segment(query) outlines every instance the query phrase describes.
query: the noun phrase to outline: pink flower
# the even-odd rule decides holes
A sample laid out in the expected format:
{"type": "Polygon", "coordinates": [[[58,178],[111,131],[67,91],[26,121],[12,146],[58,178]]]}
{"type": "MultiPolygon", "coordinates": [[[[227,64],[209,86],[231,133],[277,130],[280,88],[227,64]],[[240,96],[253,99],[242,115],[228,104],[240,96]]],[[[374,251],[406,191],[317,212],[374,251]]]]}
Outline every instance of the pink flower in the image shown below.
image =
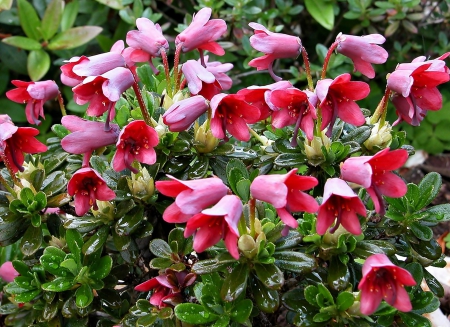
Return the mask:
{"type": "Polygon", "coordinates": [[[71,58],[66,65],[61,66],[61,72],[62,70],[61,79],[62,83],[71,87],[78,85],[88,76],[97,76],[105,73],[115,68],[125,66],[125,61],[120,52],[109,52],[89,57],[84,56],[71,58]]]}
{"type": "Polygon", "coordinates": [[[136,173],[139,171],[130,165],[136,160],[141,163],[149,164],[150,165],[156,163],[156,154],[154,147],[158,145],[159,141],[158,135],[156,131],[142,120],[137,120],[131,122],[123,128],[119,135],[119,136],[116,146],[117,148],[113,158],[113,169],[116,171],[120,171],[127,168],[136,173]]]}
{"type": "Polygon", "coordinates": [[[282,79],[273,73],[273,63],[276,59],[296,57],[301,53],[302,45],[300,38],[293,36],[280,33],[275,33],[268,30],[262,25],[253,22],[248,25],[255,30],[255,34],[250,37],[250,43],[253,48],[265,54],[264,56],[252,60],[247,64],[251,67],[255,67],[258,70],[263,70],[267,69],[276,82],[282,79]]]}
{"type": "Polygon", "coordinates": [[[360,198],[356,195],[344,180],[337,178],[330,178],[325,182],[324,190],[323,201],[318,210],[318,214],[316,230],[318,234],[323,235],[334,222],[336,220],[334,227],[330,231],[330,233],[334,233],[341,224],[346,230],[355,235],[358,235],[362,233],[361,227],[357,215],[366,216],[366,210],[364,205],[360,198]]]}
{"type": "Polygon", "coordinates": [[[165,112],[163,116],[163,120],[164,124],[168,125],[170,131],[174,132],[178,132],[188,130],[192,123],[204,113],[206,112],[209,107],[207,102],[204,97],[200,95],[197,95],[192,97],[185,99],[175,103],[165,112]]]}
{"type": "Polygon", "coordinates": [[[221,92],[221,85],[216,79],[213,73],[210,72],[198,62],[194,60],[189,60],[182,66],[182,70],[187,82],[190,93],[194,95],[201,95],[207,99],[211,100],[213,96],[221,92]]]}
{"type": "Polygon", "coordinates": [[[37,129],[29,127],[18,127],[14,125],[8,115],[0,115],[0,159],[6,160],[10,168],[14,173],[18,171],[23,171],[24,169],[22,166],[24,162],[24,153],[34,154],[47,151],[47,147],[34,137],[40,133],[37,129]]]}
{"type": "Polygon", "coordinates": [[[398,176],[391,172],[401,167],[406,161],[408,157],[407,151],[403,149],[399,149],[390,151],[389,147],[380,151],[373,156],[367,156],[351,157],[344,162],[341,168],[341,175],[344,180],[362,185],[367,190],[373,201],[377,213],[384,216],[385,210],[383,204],[382,195],[394,198],[404,196],[407,191],[407,187],[404,181],[398,176]]]}
{"type": "Polygon", "coordinates": [[[324,130],[329,125],[326,135],[330,137],[337,117],[338,117],[343,121],[352,125],[359,126],[365,123],[365,118],[359,106],[353,101],[363,99],[370,93],[370,89],[367,83],[356,81],[350,81],[351,75],[347,73],[340,75],[333,80],[331,79],[325,79],[317,81],[316,94],[321,102],[320,107],[322,110],[322,119],[321,130],[324,130]]]}
{"type": "Polygon", "coordinates": [[[187,237],[195,233],[193,247],[196,252],[202,252],[216,244],[222,239],[224,239],[226,247],[231,255],[236,259],[239,259],[239,253],[237,243],[239,235],[237,226],[242,214],[243,206],[240,198],[235,195],[225,195],[217,204],[210,208],[206,209],[190,218],[187,222],[184,236],[187,237]]]}
{"type": "Polygon", "coordinates": [[[116,197],[115,192],[108,187],[104,179],[100,176],[98,172],[91,168],[82,168],[73,174],[73,175],[68,184],[68,194],[75,197],[75,210],[77,215],[81,216],[87,213],[92,206],[96,211],[98,208],[95,200],[108,201],[112,200],[116,197]]]}
{"type": "Polygon", "coordinates": [[[120,130],[119,126],[115,124],[111,124],[109,130],[105,131],[103,122],[89,121],[73,115],[68,115],[61,118],[62,125],[68,129],[72,133],[64,137],[61,142],[62,148],[66,151],[73,154],[79,154],[90,153],[96,149],[116,143],[120,130]]]}
{"type": "Polygon", "coordinates": [[[256,107],[247,103],[243,95],[235,94],[225,94],[221,93],[214,96],[211,101],[210,105],[212,110],[211,129],[213,136],[220,139],[227,139],[225,131],[227,131],[238,140],[247,141],[250,139],[250,133],[247,124],[252,124],[259,121],[260,113],[259,109],[256,107]]]}
{"type": "Polygon", "coordinates": [[[254,179],[250,187],[251,194],[254,198],[272,204],[275,208],[281,220],[290,227],[297,228],[298,224],[297,220],[292,216],[291,212],[296,212],[305,211],[309,213],[313,213],[317,211],[319,206],[314,198],[302,191],[308,190],[316,186],[318,182],[316,178],[307,176],[301,176],[296,174],[298,169],[296,167],[286,174],[264,175],[259,176],[254,179]]]}
{"type": "Polygon", "coordinates": [[[414,286],[416,283],[413,277],[408,271],[393,264],[385,254],[374,254],[367,258],[363,265],[362,272],[363,276],[357,288],[361,291],[360,308],[361,314],[370,315],[375,312],[383,299],[390,305],[401,311],[406,312],[412,310],[412,307],[409,296],[404,286],[414,286]]]}
{"type": "Polygon", "coordinates": [[[315,107],[309,102],[307,93],[294,88],[288,88],[281,90],[274,90],[271,92],[270,99],[275,106],[282,110],[272,112],[272,126],[276,128],[283,128],[283,127],[295,124],[293,140],[296,145],[297,134],[299,128],[304,132],[309,140],[313,140],[314,121],[317,117],[315,107]]]}
{"type": "Polygon", "coordinates": [[[176,197],[175,202],[164,210],[163,218],[166,222],[173,223],[183,223],[196,214],[216,203],[227,194],[228,189],[221,179],[217,178],[210,178],[195,180],[179,180],[174,177],[167,175],[172,181],[157,181],[155,184],[157,190],[165,196],[176,197]]]}
{"type": "Polygon", "coordinates": [[[44,103],[49,100],[56,98],[59,93],[58,85],[52,80],[37,82],[25,82],[18,80],[13,80],[12,83],[18,88],[7,92],[6,91],[6,96],[11,100],[18,103],[26,103],[25,111],[28,123],[38,125],[41,123],[37,118],[40,116],[45,119],[43,108],[44,103]]]}
{"type": "Polygon", "coordinates": [[[11,261],[7,261],[3,263],[0,268],[0,278],[4,280],[5,282],[9,283],[13,281],[14,281],[15,277],[19,276],[20,274],[15,270],[11,261]]]}
{"type": "Polygon", "coordinates": [[[337,36],[336,41],[338,44],[336,51],[350,58],[353,62],[355,71],[359,71],[368,78],[374,78],[375,74],[374,70],[371,64],[380,64],[385,63],[388,57],[388,52],[376,44],[382,44],[385,42],[385,38],[379,34],[372,34],[364,36],[358,36],[346,35],[341,33],[337,36]]]}
{"type": "Polygon", "coordinates": [[[128,45],[136,49],[142,50],[146,52],[152,57],[156,57],[160,56],[162,48],[166,51],[170,48],[168,42],[162,33],[162,30],[159,24],[155,24],[147,18],[143,17],[136,20],[136,25],[139,30],[133,30],[128,32],[126,37],[126,41],[128,45]]]}
{"type": "Polygon", "coordinates": [[[204,61],[206,65],[206,69],[215,76],[216,81],[219,82],[221,90],[224,91],[229,90],[232,86],[232,82],[231,78],[227,75],[225,73],[229,71],[233,68],[233,64],[229,63],[222,63],[217,61],[209,62],[209,56],[204,56],[204,61]]]}
{"type": "Polygon", "coordinates": [[[194,16],[190,25],[176,37],[175,42],[176,46],[181,45],[183,52],[187,52],[198,48],[201,51],[205,50],[220,56],[225,54],[224,50],[216,41],[227,31],[227,27],[225,21],[221,19],[210,19],[212,11],[211,8],[203,8],[194,16]]]}

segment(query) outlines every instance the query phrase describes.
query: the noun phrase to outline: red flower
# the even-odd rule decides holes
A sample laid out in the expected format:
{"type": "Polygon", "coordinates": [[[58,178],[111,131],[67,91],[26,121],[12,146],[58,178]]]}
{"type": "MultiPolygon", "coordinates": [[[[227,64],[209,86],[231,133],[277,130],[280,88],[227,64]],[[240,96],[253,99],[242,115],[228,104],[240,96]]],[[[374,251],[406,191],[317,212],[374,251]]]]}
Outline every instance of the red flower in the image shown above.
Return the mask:
{"type": "Polygon", "coordinates": [[[170,197],[176,197],[175,202],[165,209],[163,216],[163,219],[170,223],[183,223],[196,214],[216,203],[227,194],[228,189],[221,179],[217,178],[210,178],[195,180],[179,180],[169,175],[166,175],[173,181],[157,181],[155,185],[158,191],[163,194],[170,197]]]}
{"type": "Polygon", "coordinates": [[[362,272],[363,276],[357,288],[361,291],[360,308],[361,314],[370,315],[376,311],[383,298],[387,303],[401,311],[405,312],[410,311],[412,307],[409,296],[403,286],[414,286],[416,283],[413,277],[408,271],[393,264],[385,254],[374,254],[367,258],[363,265],[362,272]]]}
{"type": "Polygon", "coordinates": [[[127,168],[135,173],[139,172],[135,168],[130,165],[136,160],[141,163],[149,164],[150,165],[156,163],[156,153],[153,147],[157,146],[159,141],[157,132],[153,128],[149,126],[142,120],[131,121],[127,126],[126,125],[120,133],[116,146],[117,146],[116,152],[113,158],[113,169],[116,171],[120,171],[127,168]]]}
{"type": "Polygon", "coordinates": [[[239,235],[237,226],[242,214],[243,206],[240,198],[235,195],[225,195],[218,203],[212,207],[204,210],[200,213],[195,215],[187,221],[184,237],[188,237],[195,233],[193,247],[196,252],[202,252],[216,244],[222,239],[224,239],[226,247],[231,255],[236,259],[239,259],[239,253],[237,243],[239,235]]]}
{"type": "Polygon", "coordinates": [[[182,70],[187,82],[189,90],[192,95],[201,95],[207,99],[211,100],[213,96],[221,92],[222,89],[220,83],[216,79],[213,73],[210,72],[197,61],[193,60],[189,60],[182,66],[182,70]]]}
{"type": "Polygon", "coordinates": [[[346,230],[355,235],[361,234],[362,232],[357,215],[366,216],[366,211],[365,206],[361,200],[352,190],[344,180],[337,178],[331,178],[326,181],[324,188],[323,202],[319,208],[318,213],[316,229],[318,234],[323,235],[334,222],[336,220],[334,227],[330,231],[330,233],[334,233],[341,224],[346,230]]]}
{"type": "Polygon", "coordinates": [[[341,173],[344,180],[362,185],[367,190],[373,201],[377,213],[384,215],[385,211],[383,204],[382,195],[395,198],[404,196],[407,191],[407,187],[404,181],[398,176],[391,172],[401,167],[406,161],[408,157],[407,151],[403,149],[399,149],[391,151],[388,147],[377,153],[373,156],[369,156],[351,157],[344,162],[341,168],[341,173]]]}
{"type": "Polygon", "coordinates": [[[4,280],[5,282],[9,283],[13,281],[14,281],[15,277],[19,276],[20,274],[15,270],[11,261],[7,261],[3,263],[0,268],[0,278],[4,280]]]}
{"type": "Polygon", "coordinates": [[[192,123],[204,113],[206,112],[209,107],[208,103],[203,96],[198,95],[180,101],[175,103],[165,112],[163,116],[163,120],[164,124],[168,125],[170,131],[174,132],[178,132],[186,130],[192,125],[192,123]]]}
{"type": "Polygon", "coordinates": [[[345,73],[335,78],[334,80],[328,79],[319,80],[317,84],[316,93],[321,102],[320,107],[322,110],[322,119],[321,130],[324,130],[329,125],[326,135],[330,137],[337,117],[338,117],[343,121],[352,125],[359,126],[365,123],[365,118],[359,107],[354,101],[363,99],[370,93],[370,89],[367,83],[356,81],[350,81],[352,75],[345,73]]]}
{"type": "Polygon", "coordinates": [[[364,36],[358,36],[346,35],[341,33],[337,36],[336,41],[338,44],[336,51],[350,58],[353,62],[355,71],[359,71],[368,78],[374,78],[375,73],[371,63],[380,64],[385,63],[388,57],[388,52],[376,44],[382,44],[385,42],[385,38],[379,34],[372,34],[364,36]]]}
{"type": "Polygon", "coordinates": [[[196,49],[205,50],[220,56],[225,54],[224,49],[215,41],[219,38],[226,32],[227,28],[225,21],[221,19],[210,19],[212,11],[211,8],[203,8],[194,16],[190,25],[176,37],[175,42],[176,46],[181,44],[183,53],[196,49]]]}
{"type": "Polygon", "coordinates": [[[91,168],[82,168],[73,174],[73,175],[68,184],[68,194],[75,197],[75,210],[77,215],[81,216],[87,213],[92,206],[96,211],[98,208],[95,200],[106,201],[110,201],[116,197],[115,192],[108,187],[104,179],[100,176],[98,172],[91,168]]]}
{"type": "Polygon", "coordinates": [[[7,92],[6,91],[6,96],[11,100],[18,103],[27,103],[25,110],[27,121],[31,124],[39,125],[41,122],[37,119],[40,116],[45,119],[43,108],[44,103],[49,100],[56,98],[59,93],[58,85],[52,80],[37,82],[25,82],[18,80],[13,80],[12,83],[18,88],[7,92]]]}
{"type": "Polygon", "coordinates": [[[243,95],[235,94],[225,94],[221,93],[214,96],[211,101],[210,105],[212,110],[211,129],[213,135],[217,138],[222,139],[226,139],[226,130],[237,139],[243,141],[248,141],[250,138],[250,133],[247,126],[247,123],[251,124],[259,121],[260,113],[259,109],[256,107],[247,103],[243,95]]]}
{"type": "Polygon", "coordinates": [[[302,191],[308,190],[316,186],[318,182],[316,178],[307,176],[301,176],[296,174],[298,169],[296,167],[286,174],[266,175],[262,175],[255,178],[250,186],[250,190],[253,197],[259,200],[272,204],[275,208],[281,220],[290,227],[297,228],[298,224],[297,220],[292,216],[291,212],[296,212],[305,211],[311,213],[316,212],[319,207],[315,199],[302,191]]]}

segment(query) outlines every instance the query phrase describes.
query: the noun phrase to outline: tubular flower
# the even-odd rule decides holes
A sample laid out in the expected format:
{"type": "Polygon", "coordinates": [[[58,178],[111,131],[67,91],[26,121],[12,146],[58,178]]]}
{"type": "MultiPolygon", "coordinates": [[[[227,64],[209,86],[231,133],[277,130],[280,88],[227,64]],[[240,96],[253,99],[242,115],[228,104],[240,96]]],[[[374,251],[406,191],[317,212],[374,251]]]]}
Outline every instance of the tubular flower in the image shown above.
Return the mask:
{"type": "Polygon", "coordinates": [[[337,36],[336,41],[338,44],[336,51],[349,58],[353,61],[355,71],[359,71],[368,78],[374,78],[375,74],[374,70],[371,64],[381,64],[385,63],[388,57],[388,52],[383,48],[377,45],[384,43],[386,39],[381,34],[372,34],[364,36],[358,36],[346,35],[341,33],[337,36]]]}
{"type": "Polygon", "coordinates": [[[4,281],[8,283],[14,281],[15,277],[19,276],[20,275],[15,269],[11,261],[5,261],[0,267],[0,278],[4,281]]]}
{"type": "Polygon", "coordinates": [[[119,135],[116,146],[118,146],[113,158],[113,169],[116,171],[121,171],[127,168],[136,174],[138,170],[131,166],[134,160],[136,160],[141,163],[149,164],[150,165],[156,163],[156,154],[154,147],[158,145],[159,141],[158,135],[156,131],[142,120],[137,120],[131,122],[123,128],[119,135]]]}
{"type": "Polygon", "coordinates": [[[330,231],[330,233],[334,233],[341,224],[346,230],[355,235],[361,234],[362,232],[357,215],[366,216],[366,210],[364,205],[360,198],[356,195],[344,180],[337,178],[330,178],[325,182],[323,201],[318,210],[318,214],[316,230],[318,234],[323,235],[333,223],[336,220],[334,227],[330,231]]]}
{"type": "Polygon", "coordinates": [[[210,104],[212,112],[211,127],[212,132],[215,137],[221,139],[227,139],[225,130],[227,131],[238,140],[247,141],[250,139],[250,133],[247,124],[252,124],[259,121],[260,113],[258,108],[246,102],[244,95],[234,94],[225,94],[221,93],[213,97],[210,104]]]}
{"type": "Polygon", "coordinates": [[[18,88],[7,92],[6,91],[6,96],[12,101],[19,103],[26,103],[25,111],[28,123],[38,125],[41,123],[38,119],[39,116],[45,119],[43,108],[44,103],[49,100],[56,98],[59,93],[58,85],[52,80],[37,82],[26,82],[18,80],[13,80],[12,83],[18,88]]]}
{"type": "Polygon", "coordinates": [[[168,207],[166,209],[163,214],[163,218],[166,222],[173,223],[184,223],[189,220],[192,216],[215,204],[223,197],[227,194],[228,189],[221,179],[217,178],[210,178],[195,180],[179,180],[174,177],[167,175],[172,181],[158,181],[154,184],[159,192],[166,196],[172,197],[176,197],[175,202],[168,207]]]}
{"type": "Polygon", "coordinates": [[[352,75],[345,73],[335,78],[334,80],[328,79],[319,80],[316,89],[316,94],[321,102],[320,107],[322,110],[322,119],[321,130],[324,130],[329,125],[326,135],[330,137],[337,117],[338,117],[343,121],[352,125],[359,126],[365,123],[365,118],[359,106],[353,101],[363,99],[370,93],[370,89],[367,83],[356,81],[350,81],[352,75]]]}
{"type": "Polygon", "coordinates": [[[301,53],[302,45],[300,38],[298,37],[280,33],[275,33],[268,30],[262,25],[253,22],[248,25],[255,30],[255,34],[250,37],[250,43],[253,48],[265,54],[264,56],[252,60],[247,64],[251,67],[255,67],[258,70],[263,70],[267,69],[276,82],[282,79],[273,73],[273,63],[276,59],[296,57],[301,53]]]}
{"type": "Polygon", "coordinates": [[[398,176],[391,172],[401,167],[406,161],[408,157],[407,151],[403,149],[399,149],[390,151],[389,147],[380,151],[373,156],[369,156],[351,157],[344,162],[341,168],[342,179],[362,185],[367,190],[373,201],[377,213],[384,216],[385,210],[383,203],[382,195],[394,198],[401,197],[406,194],[407,190],[406,183],[398,176]]]}
{"type": "Polygon", "coordinates": [[[232,82],[231,78],[227,75],[225,73],[229,71],[233,68],[233,64],[229,63],[225,63],[225,64],[222,63],[217,61],[209,62],[209,56],[204,56],[204,60],[206,65],[206,69],[215,76],[216,81],[219,82],[221,90],[225,91],[230,89],[232,86],[232,82]]]}
{"type": "Polygon", "coordinates": [[[115,192],[108,187],[104,179],[100,176],[98,172],[91,168],[82,168],[74,173],[68,184],[68,194],[75,197],[75,211],[78,216],[81,216],[87,213],[92,206],[94,210],[98,210],[96,200],[105,201],[110,201],[116,197],[115,192]]]}
{"type": "Polygon", "coordinates": [[[301,176],[296,174],[298,169],[296,167],[286,174],[268,175],[262,175],[255,178],[250,186],[250,190],[253,197],[259,200],[272,204],[275,208],[281,220],[290,227],[297,228],[298,224],[297,220],[292,216],[291,212],[297,212],[304,211],[309,213],[313,213],[317,211],[319,207],[315,199],[311,196],[303,192],[316,186],[318,182],[316,178],[307,176],[301,176]]]}
{"type": "Polygon", "coordinates": [[[176,102],[164,113],[163,118],[164,124],[168,125],[170,131],[174,132],[178,132],[186,130],[192,125],[192,123],[204,113],[206,112],[209,107],[208,103],[203,96],[198,95],[176,102]]]}
{"type": "Polygon", "coordinates": [[[184,236],[187,237],[195,233],[193,247],[196,252],[202,252],[224,239],[225,245],[229,252],[235,259],[239,259],[238,240],[239,234],[237,226],[243,210],[243,206],[240,198],[235,195],[225,195],[217,204],[210,208],[206,209],[190,218],[187,222],[184,236]]]}
{"type": "Polygon", "coordinates": [[[281,90],[274,90],[271,92],[270,99],[275,106],[282,110],[272,112],[272,126],[276,128],[283,128],[283,127],[295,124],[294,135],[294,139],[295,141],[299,128],[304,132],[309,140],[313,140],[314,121],[317,117],[315,108],[309,101],[307,93],[295,88],[288,88],[281,90]]]}
{"type": "Polygon", "coordinates": [[[450,55],[450,51],[437,59],[425,61],[424,57],[415,58],[412,63],[402,64],[398,65],[395,71],[388,76],[387,83],[387,87],[395,93],[392,98],[392,102],[396,109],[399,118],[393,125],[397,124],[404,121],[413,126],[418,126],[425,116],[428,110],[436,111],[442,108],[442,96],[437,87],[439,85],[450,81],[449,69],[445,64],[444,59],[450,55]]]}
{"type": "Polygon", "coordinates": [[[397,266],[392,263],[385,254],[374,254],[367,258],[362,268],[362,278],[357,288],[361,291],[360,310],[362,314],[369,315],[375,312],[383,299],[390,305],[401,311],[406,312],[412,310],[412,307],[409,296],[404,286],[414,286],[416,283],[412,275],[407,270],[397,266]]]}
{"type": "Polygon", "coordinates": [[[216,41],[226,32],[227,28],[225,21],[221,19],[210,19],[212,11],[211,8],[203,8],[194,16],[190,25],[176,37],[175,42],[176,46],[181,45],[183,52],[187,52],[198,48],[201,51],[205,50],[220,56],[225,54],[224,50],[216,41]]]}
{"type": "Polygon", "coordinates": [[[216,79],[215,75],[210,72],[197,61],[193,60],[189,60],[182,66],[182,70],[187,82],[190,93],[194,95],[201,95],[207,99],[211,100],[213,96],[221,92],[221,85],[216,79]]]}

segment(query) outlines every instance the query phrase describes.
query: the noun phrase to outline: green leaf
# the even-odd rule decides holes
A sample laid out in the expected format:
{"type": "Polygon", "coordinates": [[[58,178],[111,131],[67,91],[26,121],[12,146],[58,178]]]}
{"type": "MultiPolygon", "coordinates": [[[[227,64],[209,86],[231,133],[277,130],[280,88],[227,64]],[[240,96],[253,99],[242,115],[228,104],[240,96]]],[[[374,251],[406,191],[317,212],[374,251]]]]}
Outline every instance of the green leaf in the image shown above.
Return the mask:
{"type": "Polygon", "coordinates": [[[192,272],[193,272],[200,275],[207,274],[223,270],[225,268],[237,262],[234,258],[230,258],[232,259],[225,260],[209,259],[196,262],[192,267],[192,272]]]}
{"type": "Polygon", "coordinates": [[[30,77],[33,81],[37,81],[41,79],[48,71],[50,67],[50,58],[49,54],[45,51],[41,49],[42,50],[33,50],[29,53],[27,61],[27,67],[28,73],[30,77]]]}
{"type": "Polygon", "coordinates": [[[139,228],[141,222],[144,218],[144,209],[143,205],[138,207],[134,208],[117,221],[115,228],[116,233],[120,236],[129,235],[131,234],[139,228]]]}
{"type": "Polygon", "coordinates": [[[415,236],[420,239],[426,241],[430,241],[433,236],[433,232],[431,228],[427,226],[421,224],[420,221],[413,221],[409,226],[409,227],[415,236]]]}
{"type": "Polygon", "coordinates": [[[78,14],[79,2],[78,0],[73,0],[67,3],[66,4],[62,15],[61,22],[61,29],[63,32],[71,28],[73,25],[78,14]]]}
{"type": "Polygon", "coordinates": [[[333,4],[331,1],[321,0],[305,0],[305,5],[307,10],[316,21],[325,28],[331,31],[334,25],[334,15],[333,4]]]}
{"type": "Polygon", "coordinates": [[[22,253],[27,256],[34,254],[40,247],[41,246],[43,237],[42,236],[42,232],[40,227],[35,227],[31,225],[30,225],[23,236],[20,244],[20,248],[22,253]]]}
{"type": "Polygon", "coordinates": [[[277,165],[283,167],[290,167],[300,165],[306,162],[307,159],[305,155],[301,153],[284,153],[277,156],[277,157],[274,162],[277,165]]]}
{"type": "Polygon", "coordinates": [[[422,179],[418,186],[420,192],[420,196],[417,202],[416,206],[416,210],[419,210],[431,203],[431,202],[437,195],[440,190],[442,183],[442,179],[439,173],[434,172],[430,172],[422,179]]]}
{"type": "Polygon", "coordinates": [[[96,0],[96,1],[109,7],[114,9],[119,10],[123,9],[122,0],[96,0]]]}
{"type": "Polygon", "coordinates": [[[84,244],[82,248],[82,252],[86,255],[90,255],[91,254],[102,248],[107,239],[109,232],[109,226],[103,226],[93,235],[90,237],[88,241],[84,244]]]}
{"type": "Polygon", "coordinates": [[[341,292],[337,297],[336,301],[337,307],[339,311],[344,311],[351,307],[353,304],[355,300],[354,296],[352,293],[348,292],[341,292]]]}
{"type": "Polygon", "coordinates": [[[174,310],[175,314],[177,318],[184,322],[191,324],[198,325],[209,323],[215,321],[220,317],[217,315],[213,314],[207,310],[202,306],[198,304],[190,303],[183,303],[177,305],[174,310]]]}
{"type": "Polygon", "coordinates": [[[60,292],[68,290],[74,285],[73,277],[57,277],[52,281],[41,285],[42,289],[46,291],[56,292],[60,292]]]}
{"type": "Polygon", "coordinates": [[[41,43],[33,39],[27,37],[19,36],[13,36],[5,38],[1,41],[9,45],[20,48],[26,50],[40,50],[42,47],[41,43]]]}
{"type": "Polygon", "coordinates": [[[40,20],[34,8],[31,3],[25,0],[17,0],[18,12],[20,23],[23,30],[26,35],[30,38],[39,41],[42,37],[40,32],[41,24],[40,20]]]}
{"type": "Polygon", "coordinates": [[[346,289],[349,283],[350,275],[347,265],[342,263],[336,255],[331,258],[330,265],[328,271],[327,281],[330,288],[336,291],[341,291],[346,289]]]}
{"type": "Polygon", "coordinates": [[[73,229],[67,229],[66,231],[66,235],[65,240],[66,238],[67,245],[70,251],[73,255],[77,264],[81,264],[81,249],[83,245],[83,240],[81,235],[77,230],[73,229]]]}
{"type": "Polygon", "coordinates": [[[429,214],[433,219],[434,220],[441,222],[450,220],[450,204],[446,203],[446,204],[437,205],[423,211],[425,213],[429,214]]]}
{"type": "Polygon", "coordinates": [[[424,277],[427,284],[430,290],[431,291],[438,297],[440,298],[444,296],[444,290],[441,284],[434,276],[430,274],[427,270],[423,269],[424,277]]]}
{"type": "Polygon", "coordinates": [[[309,255],[300,252],[284,251],[279,252],[275,252],[273,256],[275,257],[275,263],[279,268],[283,270],[287,270],[298,273],[303,274],[312,271],[316,267],[316,263],[315,258],[309,255]]]}
{"type": "Polygon", "coordinates": [[[318,288],[319,294],[323,296],[324,300],[328,302],[326,303],[329,305],[333,305],[334,303],[334,299],[330,291],[321,283],[320,282],[317,286],[318,288]]]}
{"type": "Polygon", "coordinates": [[[233,320],[241,324],[243,324],[249,317],[253,308],[253,302],[249,299],[245,299],[235,304],[233,312],[232,310],[230,314],[230,315],[233,320]]]}
{"type": "Polygon", "coordinates": [[[242,179],[236,183],[236,193],[241,199],[244,203],[247,202],[248,202],[250,195],[250,180],[246,179],[242,179]]]}
{"type": "Polygon", "coordinates": [[[431,322],[426,318],[418,314],[411,312],[406,313],[400,312],[399,311],[399,315],[407,327],[416,327],[418,326],[423,327],[432,327],[431,322]]]}
{"type": "Polygon", "coordinates": [[[51,41],[48,45],[48,49],[53,50],[72,49],[84,44],[88,42],[97,36],[102,30],[102,28],[97,26],[82,26],[78,27],[74,27],[56,35],[51,41]]]}
{"type": "Polygon", "coordinates": [[[150,242],[149,247],[150,251],[155,255],[158,257],[163,258],[170,258],[170,257],[172,253],[170,246],[164,240],[160,239],[154,239],[154,240],[150,242]]]}
{"type": "Polygon", "coordinates": [[[405,267],[405,269],[409,271],[412,275],[414,279],[419,286],[422,281],[424,276],[423,268],[420,264],[416,262],[411,262],[413,263],[408,263],[405,267]]]}
{"type": "Polygon", "coordinates": [[[63,0],[52,0],[48,5],[45,11],[42,21],[41,30],[44,40],[48,40],[54,36],[58,30],[61,21],[64,4],[63,0]]]}
{"type": "Polygon", "coordinates": [[[246,291],[248,275],[249,275],[249,270],[247,264],[240,264],[236,266],[230,274],[228,274],[223,283],[220,293],[223,300],[229,302],[236,300],[242,293],[246,291]]]}
{"type": "Polygon", "coordinates": [[[108,276],[111,270],[113,261],[111,260],[113,259],[109,256],[104,256],[97,261],[94,265],[90,266],[89,273],[89,277],[100,280],[108,276]]]}
{"type": "Polygon", "coordinates": [[[284,278],[283,273],[276,265],[272,264],[264,264],[256,263],[254,267],[255,272],[258,279],[267,287],[271,289],[275,289],[276,290],[281,288],[284,283],[284,278]]]}
{"type": "MultiPolygon", "coordinates": [[[[67,259],[62,262],[61,262],[60,266],[65,268],[71,272],[74,276],[77,276],[79,272],[78,265],[74,259],[72,258],[68,258],[70,259],[67,259]]],[[[41,258],[42,260],[42,257],[41,258]]]]}
{"type": "Polygon", "coordinates": [[[305,298],[310,304],[314,306],[318,306],[317,300],[317,296],[319,292],[317,287],[313,285],[308,285],[304,290],[304,294],[305,298]]]}
{"type": "Polygon", "coordinates": [[[275,312],[278,308],[280,304],[279,294],[277,290],[272,290],[266,287],[257,279],[253,279],[253,281],[250,286],[251,286],[251,290],[257,307],[262,311],[267,313],[271,313],[275,312]]]}
{"type": "Polygon", "coordinates": [[[75,294],[76,299],[75,302],[78,308],[84,308],[91,304],[93,300],[94,296],[93,295],[93,291],[89,285],[85,284],[80,286],[77,290],[75,294]]]}
{"type": "Polygon", "coordinates": [[[412,302],[412,308],[413,306],[412,312],[422,315],[422,314],[429,313],[433,312],[439,308],[440,304],[440,302],[438,298],[431,292],[418,292],[414,294],[412,302]]]}

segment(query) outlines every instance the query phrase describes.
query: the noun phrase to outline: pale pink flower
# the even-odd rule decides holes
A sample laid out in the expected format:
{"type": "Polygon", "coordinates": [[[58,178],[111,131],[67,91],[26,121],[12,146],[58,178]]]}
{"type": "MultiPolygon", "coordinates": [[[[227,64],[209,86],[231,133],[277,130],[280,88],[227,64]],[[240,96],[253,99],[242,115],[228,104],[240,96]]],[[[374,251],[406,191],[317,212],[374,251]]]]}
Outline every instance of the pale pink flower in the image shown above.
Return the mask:
{"type": "Polygon", "coordinates": [[[17,277],[20,275],[15,269],[11,261],[5,261],[0,267],[0,278],[4,280],[5,282],[9,283],[13,281],[14,281],[15,277],[17,277]]]}
{"type": "Polygon", "coordinates": [[[204,97],[200,95],[198,95],[179,101],[175,103],[165,112],[163,116],[163,120],[164,124],[168,125],[170,131],[174,132],[178,132],[188,130],[194,121],[199,118],[202,114],[206,112],[209,107],[207,102],[204,97]]]}
{"type": "Polygon", "coordinates": [[[197,61],[193,60],[188,60],[182,67],[182,71],[186,79],[189,91],[193,95],[202,95],[205,99],[211,100],[213,96],[221,92],[221,85],[216,79],[213,73],[210,72],[197,61]]]}

